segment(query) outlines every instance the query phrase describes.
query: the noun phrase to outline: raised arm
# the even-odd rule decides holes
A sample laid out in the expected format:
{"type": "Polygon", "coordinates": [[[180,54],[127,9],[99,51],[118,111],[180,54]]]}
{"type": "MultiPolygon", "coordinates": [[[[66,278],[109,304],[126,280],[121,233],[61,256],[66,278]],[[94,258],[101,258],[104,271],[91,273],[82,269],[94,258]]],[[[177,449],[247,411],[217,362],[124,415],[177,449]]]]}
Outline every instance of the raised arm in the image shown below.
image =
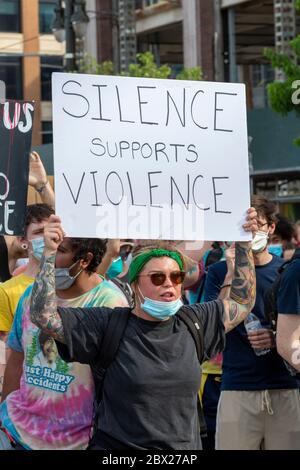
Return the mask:
{"type": "Polygon", "coordinates": [[[46,333],[61,342],[65,342],[64,337],[62,321],[57,311],[56,295],[55,288],[55,258],[57,249],[63,238],[63,232],[60,223],[60,218],[52,214],[48,223],[45,227],[44,233],[45,243],[44,255],[41,261],[41,265],[40,270],[34,282],[31,298],[30,315],[31,321],[46,333]]]}
{"type": "MultiPolygon", "coordinates": [[[[229,298],[223,300],[225,311],[224,323],[226,332],[230,331],[243,321],[251,311],[255,303],[256,293],[256,282],[255,269],[251,246],[251,242],[237,242],[235,245],[235,265],[233,278],[229,298]]],[[[257,215],[255,209],[250,209],[248,215],[248,222],[244,225],[245,231],[253,231],[257,230],[256,219],[257,215]]]]}
{"type": "Polygon", "coordinates": [[[43,203],[47,204],[54,208],[55,204],[55,199],[54,192],[48,180],[47,174],[41,159],[37,152],[33,151],[30,155],[29,176],[29,185],[35,189],[39,194],[43,203]]]}

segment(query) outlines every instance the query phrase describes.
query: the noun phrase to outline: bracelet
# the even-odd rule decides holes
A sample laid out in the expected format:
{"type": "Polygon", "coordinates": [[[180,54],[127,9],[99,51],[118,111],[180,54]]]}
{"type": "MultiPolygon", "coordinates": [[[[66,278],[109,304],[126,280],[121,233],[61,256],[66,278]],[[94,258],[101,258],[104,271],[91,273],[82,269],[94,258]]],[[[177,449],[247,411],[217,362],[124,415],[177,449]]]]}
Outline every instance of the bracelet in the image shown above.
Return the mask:
{"type": "Polygon", "coordinates": [[[46,182],[41,184],[39,187],[35,187],[35,189],[38,193],[42,193],[42,192],[48,183],[48,179],[46,182]]]}
{"type": "Polygon", "coordinates": [[[227,287],[231,287],[233,285],[231,284],[223,284],[220,288],[220,290],[227,287]]]}

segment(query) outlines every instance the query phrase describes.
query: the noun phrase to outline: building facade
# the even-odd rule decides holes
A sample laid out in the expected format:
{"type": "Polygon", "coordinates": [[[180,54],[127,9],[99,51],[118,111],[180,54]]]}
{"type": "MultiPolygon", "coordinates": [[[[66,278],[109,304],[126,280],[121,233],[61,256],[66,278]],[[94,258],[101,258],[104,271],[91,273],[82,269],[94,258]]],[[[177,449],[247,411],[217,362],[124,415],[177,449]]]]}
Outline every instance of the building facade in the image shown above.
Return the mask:
{"type": "Polygon", "coordinates": [[[136,30],[138,51],[152,50],[158,63],[170,63],[176,73],[180,68],[201,66],[205,80],[240,82],[246,83],[247,96],[250,168],[253,192],[268,196],[278,203],[281,212],[294,219],[300,219],[300,149],[293,144],[293,139],[299,135],[299,120],[293,114],[283,117],[273,112],[268,106],[267,85],[275,79],[281,79],[280,74],[274,72],[264,55],[265,48],[275,48],[281,52],[287,52],[289,42],[299,30],[299,19],[295,12],[293,0],[215,0],[137,0],[136,5],[136,30]]]}
{"type": "Polygon", "coordinates": [[[0,5],[0,79],[6,83],[6,96],[10,99],[35,100],[35,111],[32,144],[39,145],[52,141],[51,80],[51,72],[62,70],[63,62],[64,44],[56,42],[51,30],[55,0],[1,0],[0,5]]]}

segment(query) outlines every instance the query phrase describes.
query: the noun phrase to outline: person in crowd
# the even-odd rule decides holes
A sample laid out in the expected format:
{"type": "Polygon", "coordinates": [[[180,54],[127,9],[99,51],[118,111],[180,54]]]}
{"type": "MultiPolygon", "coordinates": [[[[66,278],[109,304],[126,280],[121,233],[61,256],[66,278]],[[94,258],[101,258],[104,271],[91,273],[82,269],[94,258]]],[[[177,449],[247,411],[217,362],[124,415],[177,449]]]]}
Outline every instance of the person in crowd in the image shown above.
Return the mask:
{"type": "MultiPolygon", "coordinates": [[[[252,311],[261,323],[261,329],[247,333],[243,323],[227,335],[226,346],[223,355],[223,371],[221,385],[221,392],[217,415],[216,448],[221,450],[234,449],[246,450],[273,449],[300,449],[300,399],[296,380],[291,376],[277,352],[273,333],[265,317],[264,296],[278,275],[278,268],[284,263],[283,259],[269,253],[267,245],[268,239],[274,233],[276,220],[274,204],[266,199],[258,196],[253,198],[252,203],[258,214],[258,230],[252,243],[257,283],[256,303],[252,311]],[[264,354],[258,355],[263,350],[264,354]]],[[[227,297],[235,266],[231,255],[226,262],[218,263],[210,267],[205,288],[206,300],[227,297]]]]}
{"type": "MultiPolygon", "coordinates": [[[[231,330],[244,320],[253,307],[255,298],[255,276],[250,242],[236,243],[236,266],[230,294],[226,300],[183,307],[181,298],[184,275],[184,264],[182,254],[168,243],[163,244],[158,242],[151,247],[144,248],[136,247],[129,270],[129,280],[135,295],[135,305],[131,313],[115,359],[106,372],[98,417],[98,428],[91,449],[98,449],[201,449],[197,406],[197,395],[199,388],[201,372],[194,341],[184,322],[176,314],[180,309],[194,312],[197,318],[197,325],[203,334],[204,358],[211,358],[224,349],[225,333],[231,330]]],[[[30,317],[32,322],[56,340],[59,353],[64,360],[89,364],[96,363],[105,330],[114,309],[60,308],[56,301],[54,269],[56,252],[63,239],[63,232],[59,217],[51,216],[53,230],[45,235],[45,248],[40,270],[33,287],[31,298],[30,317]]],[[[249,209],[244,229],[250,231],[257,230],[255,210],[249,209]]]]}
{"type": "Polygon", "coordinates": [[[294,224],[290,220],[278,213],[276,215],[276,225],[274,233],[270,234],[269,241],[268,249],[270,253],[283,258],[283,253],[286,248],[288,244],[295,242],[296,233],[294,224]]]}
{"type": "Polygon", "coordinates": [[[278,313],[277,326],[277,348],[279,353],[285,361],[291,365],[296,371],[300,372],[300,256],[297,255],[287,266],[282,275],[279,286],[277,297],[277,309],[278,313]]]}
{"type": "MultiPolygon", "coordinates": [[[[8,346],[11,350],[5,373],[3,392],[3,401],[0,408],[0,419],[4,431],[14,445],[27,449],[70,450],[85,449],[88,445],[92,421],[94,392],[94,380],[89,366],[77,362],[65,363],[59,354],[53,338],[46,332],[42,331],[30,321],[29,307],[32,290],[32,284],[27,289],[19,301],[12,328],[8,338],[8,346]]],[[[107,242],[99,239],[64,238],[57,251],[53,268],[56,304],[64,308],[77,307],[124,307],[128,305],[125,298],[107,281],[99,276],[96,272],[105,252],[107,242]]],[[[44,225],[44,235],[46,242],[50,239],[57,223],[49,222],[44,225]]]]}
{"type": "MultiPolygon", "coordinates": [[[[54,209],[46,204],[35,204],[27,206],[25,222],[25,231],[24,236],[19,239],[24,249],[29,250],[29,261],[24,272],[8,280],[0,285],[0,341],[5,343],[12,324],[15,312],[19,299],[26,289],[33,281],[38,270],[39,264],[43,249],[40,242],[43,241],[42,235],[43,235],[44,226],[50,215],[54,213],[54,209]]],[[[2,343],[2,348],[6,349],[6,355],[5,363],[9,352],[2,343]]],[[[1,369],[2,374],[4,373],[5,365],[6,364],[2,364],[1,369]]]]}
{"type": "Polygon", "coordinates": [[[286,242],[285,246],[283,250],[283,254],[282,256],[285,262],[291,260],[295,253],[296,247],[297,249],[297,244],[294,242],[286,242]]]}

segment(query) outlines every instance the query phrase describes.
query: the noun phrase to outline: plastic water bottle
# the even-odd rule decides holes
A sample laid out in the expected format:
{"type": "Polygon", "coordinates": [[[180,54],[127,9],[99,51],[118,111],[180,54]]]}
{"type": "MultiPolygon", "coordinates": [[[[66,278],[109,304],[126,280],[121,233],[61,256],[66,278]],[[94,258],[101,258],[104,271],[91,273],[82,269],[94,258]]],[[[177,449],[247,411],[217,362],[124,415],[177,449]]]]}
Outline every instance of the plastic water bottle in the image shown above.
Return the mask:
{"type": "MultiPolygon", "coordinates": [[[[247,332],[259,330],[264,328],[261,323],[259,319],[255,314],[251,313],[250,313],[244,322],[245,328],[247,332]]],[[[263,348],[253,348],[254,351],[257,356],[260,356],[266,354],[271,351],[269,350],[271,349],[263,348]]]]}

